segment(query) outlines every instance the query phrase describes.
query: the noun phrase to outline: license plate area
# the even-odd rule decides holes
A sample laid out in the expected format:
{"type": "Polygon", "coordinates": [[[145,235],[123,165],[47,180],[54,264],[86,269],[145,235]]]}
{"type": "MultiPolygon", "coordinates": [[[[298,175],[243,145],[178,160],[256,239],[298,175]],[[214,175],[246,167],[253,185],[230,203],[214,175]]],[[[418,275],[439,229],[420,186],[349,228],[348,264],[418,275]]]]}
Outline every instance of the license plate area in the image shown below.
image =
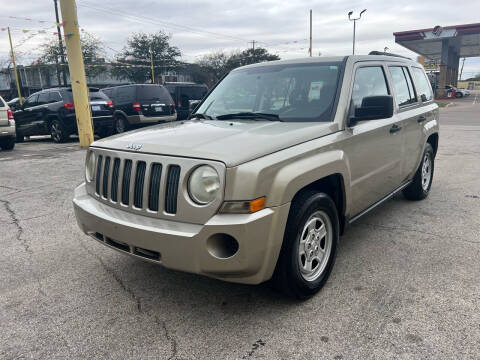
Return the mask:
{"type": "Polygon", "coordinates": [[[101,111],[101,106],[99,105],[92,105],[91,107],[92,111],[101,111]]]}

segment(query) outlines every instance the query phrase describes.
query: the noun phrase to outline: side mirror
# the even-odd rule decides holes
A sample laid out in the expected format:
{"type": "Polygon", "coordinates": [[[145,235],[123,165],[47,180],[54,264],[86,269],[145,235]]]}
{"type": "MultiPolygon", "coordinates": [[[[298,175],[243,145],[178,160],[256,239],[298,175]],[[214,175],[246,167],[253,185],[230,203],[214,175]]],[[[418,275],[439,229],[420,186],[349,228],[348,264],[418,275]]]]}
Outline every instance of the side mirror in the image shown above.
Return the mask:
{"type": "Polygon", "coordinates": [[[390,118],[393,116],[393,97],[389,95],[384,96],[371,96],[363,98],[361,106],[355,109],[355,113],[354,117],[349,119],[349,127],[360,121],[390,118]]]}
{"type": "Polygon", "coordinates": [[[426,102],[427,100],[427,98],[425,94],[421,94],[421,98],[422,102],[426,102]]]}

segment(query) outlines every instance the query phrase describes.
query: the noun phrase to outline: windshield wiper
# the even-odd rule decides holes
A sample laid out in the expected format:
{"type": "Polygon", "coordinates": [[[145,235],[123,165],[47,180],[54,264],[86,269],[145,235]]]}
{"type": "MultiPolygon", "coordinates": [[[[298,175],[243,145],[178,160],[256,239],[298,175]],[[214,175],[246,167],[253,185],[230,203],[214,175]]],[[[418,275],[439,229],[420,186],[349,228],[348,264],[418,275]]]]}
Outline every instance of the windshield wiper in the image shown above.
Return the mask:
{"type": "Polygon", "coordinates": [[[203,119],[212,120],[212,117],[208,115],[200,113],[194,113],[196,114],[192,114],[189,118],[189,119],[200,118],[198,119],[203,119]]]}
{"type": "Polygon", "coordinates": [[[225,114],[217,116],[218,121],[219,120],[225,120],[238,118],[241,119],[259,119],[271,121],[282,121],[277,114],[273,114],[256,112],[241,112],[237,113],[225,114]]]}

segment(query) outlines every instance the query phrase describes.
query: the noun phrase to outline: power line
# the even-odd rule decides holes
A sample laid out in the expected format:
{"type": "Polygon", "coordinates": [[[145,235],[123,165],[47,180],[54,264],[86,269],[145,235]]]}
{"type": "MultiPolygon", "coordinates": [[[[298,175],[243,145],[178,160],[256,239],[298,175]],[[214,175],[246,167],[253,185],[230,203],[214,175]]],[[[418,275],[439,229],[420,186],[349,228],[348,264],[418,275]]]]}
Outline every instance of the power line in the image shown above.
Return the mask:
{"type": "Polygon", "coordinates": [[[162,20],[151,18],[144,16],[140,16],[113,9],[106,7],[101,7],[91,3],[84,1],[78,1],[78,5],[84,7],[99,11],[103,14],[107,11],[113,14],[120,15],[126,19],[132,21],[142,23],[148,22],[155,25],[162,25],[166,27],[173,27],[187,32],[194,33],[201,35],[207,35],[211,37],[222,38],[227,38],[241,41],[246,42],[249,40],[239,37],[225,34],[221,34],[192,27],[162,20]]]}

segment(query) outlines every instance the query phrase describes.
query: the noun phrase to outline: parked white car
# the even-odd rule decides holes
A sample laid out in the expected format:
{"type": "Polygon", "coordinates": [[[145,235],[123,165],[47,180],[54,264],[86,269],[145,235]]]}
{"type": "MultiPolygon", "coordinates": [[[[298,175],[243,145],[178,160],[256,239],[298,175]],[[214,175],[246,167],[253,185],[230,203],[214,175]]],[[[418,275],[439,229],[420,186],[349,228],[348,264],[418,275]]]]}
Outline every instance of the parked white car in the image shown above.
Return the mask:
{"type": "Polygon", "coordinates": [[[466,89],[461,89],[457,88],[456,91],[457,97],[463,97],[470,96],[470,91],[466,89]]]}

